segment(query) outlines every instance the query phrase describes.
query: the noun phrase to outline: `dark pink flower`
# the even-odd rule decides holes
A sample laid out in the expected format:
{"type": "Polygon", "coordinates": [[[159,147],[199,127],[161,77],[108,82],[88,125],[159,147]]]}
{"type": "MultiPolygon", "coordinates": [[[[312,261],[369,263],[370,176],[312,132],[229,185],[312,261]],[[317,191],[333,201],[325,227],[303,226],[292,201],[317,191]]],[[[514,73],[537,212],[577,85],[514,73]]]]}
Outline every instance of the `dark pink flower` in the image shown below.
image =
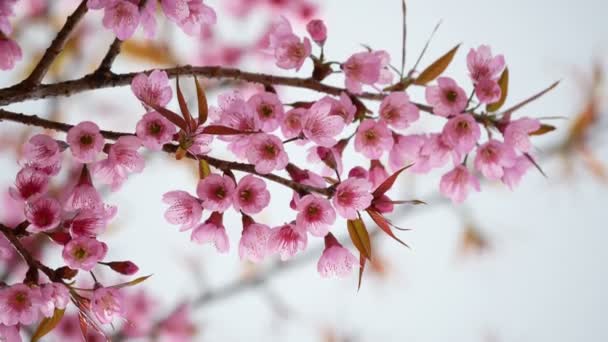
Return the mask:
{"type": "Polygon", "coordinates": [[[487,178],[491,180],[496,180],[501,178],[504,173],[504,168],[510,168],[514,166],[516,161],[516,154],[512,147],[496,140],[493,139],[478,147],[476,156],[474,162],[475,168],[483,174],[487,178]]]}
{"type": "Polygon", "coordinates": [[[354,267],[358,267],[359,260],[347,249],[340,244],[331,233],[330,233],[325,236],[325,249],[317,264],[317,270],[322,277],[330,277],[334,276],[341,277],[345,277],[349,275],[354,267]]]}
{"type": "Polygon", "coordinates": [[[347,89],[354,94],[358,94],[362,92],[362,84],[373,86],[377,83],[380,84],[386,84],[392,82],[392,75],[388,68],[390,61],[390,57],[386,51],[375,51],[373,52],[362,52],[353,54],[346,62],[342,64],[342,68],[345,74],[345,84],[347,89]]]}
{"type": "Polygon", "coordinates": [[[320,45],[324,44],[327,38],[327,29],[323,21],[318,19],[315,19],[308,22],[306,26],[307,30],[313,41],[314,41],[320,45]]]}
{"type": "Polygon", "coordinates": [[[159,70],[153,70],[148,77],[145,73],[140,73],[134,77],[131,83],[131,89],[137,98],[145,104],[149,104],[163,107],[168,104],[172,97],[172,92],[166,72],[159,70]]]}
{"type": "Polygon", "coordinates": [[[371,119],[365,119],[359,126],[355,138],[355,151],[361,153],[366,157],[370,159],[379,159],[385,151],[390,151],[394,143],[392,133],[384,121],[375,121],[371,119]]]}
{"type": "Polygon", "coordinates": [[[43,172],[30,167],[25,167],[17,173],[15,184],[15,188],[10,187],[9,192],[12,198],[16,200],[27,200],[44,194],[47,192],[49,183],[49,176],[43,172]]]}
{"type": "Polygon", "coordinates": [[[442,176],[440,183],[440,192],[445,196],[451,199],[455,203],[460,203],[464,201],[468,195],[469,189],[470,187],[476,191],[480,191],[480,187],[479,182],[475,176],[469,173],[466,167],[462,165],[458,165],[452,170],[442,176]]]}
{"type": "Polygon", "coordinates": [[[24,284],[19,283],[11,286],[0,289],[0,323],[7,326],[12,326],[18,324],[29,325],[37,321],[40,315],[40,308],[43,303],[42,297],[40,291],[37,287],[31,288],[24,284]]]}
{"type": "Polygon", "coordinates": [[[252,175],[247,175],[240,180],[232,196],[233,196],[232,202],[234,206],[235,210],[252,215],[260,212],[267,207],[270,201],[270,193],[267,189],[266,184],[263,180],[252,175]]]}
{"type": "Polygon", "coordinates": [[[277,136],[261,133],[259,134],[255,134],[250,140],[250,145],[247,151],[247,158],[250,163],[254,165],[256,172],[263,174],[267,174],[275,170],[280,170],[286,167],[289,160],[287,155],[284,150],[282,142],[277,136]]]}
{"type": "Polygon", "coordinates": [[[345,123],[341,116],[334,115],[330,115],[331,103],[324,101],[319,101],[313,104],[304,117],[302,132],[306,137],[318,145],[328,147],[334,146],[336,142],[335,137],[344,130],[345,123]]]}
{"type": "Polygon", "coordinates": [[[339,215],[347,219],[356,219],[358,211],[368,208],[373,198],[371,191],[371,184],[365,179],[351,177],[343,181],[336,187],[336,191],[332,200],[334,206],[339,215]]]}
{"type": "Polygon", "coordinates": [[[73,269],[81,269],[87,271],[92,270],[98,262],[103,260],[107,253],[108,249],[106,244],[95,239],[96,238],[84,237],[79,237],[73,239],[65,245],[62,254],[63,259],[67,266],[73,269]]]}
{"type": "Polygon", "coordinates": [[[509,122],[504,131],[504,139],[505,143],[522,152],[528,152],[531,150],[532,146],[530,142],[529,134],[539,129],[542,126],[538,120],[525,117],[520,119],[514,120],[509,122]]]}
{"type": "Polygon", "coordinates": [[[163,145],[173,140],[173,136],[177,131],[177,127],[157,112],[153,111],[145,114],[137,124],[136,129],[136,134],[141,140],[143,145],[149,149],[157,151],[161,150],[163,145]]]}
{"type": "Polygon", "coordinates": [[[67,141],[74,157],[78,161],[82,163],[90,163],[95,161],[98,154],[102,151],[104,144],[104,139],[100,132],[99,128],[95,123],[88,121],[84,121],[73,127],[67,132],[67,141]]]}
{"type": "Polygon", "coordinates": [[[471,151],[475,146],[481,135],[481,131],[479,125],[476,121],[473,116],[467,113],[468,114],[459,114],[448,120],[443,129],[441,136],[444,142],[449,146],[453,148],[463,155],[471,151]]]}
{"type": "Polygon", "coordinates": [[[233,179],[227,175],[221,176],[217,174],[212,174],[199,181],[197,188],[197,194],[202,203],[203,208],[214,211],[223,212],[231,206],[232,202],[232,198],[235,188],[235,183],[233,179]]]}
{"type": "Polygon", "coordinates": [[[13,40],[6,38],[2,38],[0,33],[0,70],[9,70],[14,68],[15,64],[22,59],[22,51],[18,44],[13,40]]]}
{"type": "Polygon", "coordinates": [[[26,218],[30,223],[27,230],[34,233],[50,230],[58,226],[61,221],[61,205],[56,199],[44,196],[46,197],[39,197],[26,203],[25,210],[25,214],[26,218]]]}
{"type": "Polygon", "coordinates": [[[307,113],[307,109],[303,108],[294,108],[286,113],[282,122],[281,123],[281,131],[283,135],[286,139],[290,139],[301,135],[302,133],[304,117],[305,117],[307,113]]]}
{"type": "Polygon", "coordinates": [[[202,208],[198,199],[183,191],[171,191],[164,194],[162,201],[170,206],[166,211],[164,215],[165,219],[170,223],[176,225],[181,225],[180,231],[188,230],[198,224],[202,215],[202,208]]]}
{"type": "Polygon", "coordinates": [[[243,216],[243,229],[241,238],[239,244],[239,256],[241,260],[248,260],[254,263],[259,263],[267,256],[267,244],[271,229],[266,225],[257,223],[247,216],[243,216]]]}
{"type": "Polygon", "coordinates": [[[93,166],[93,172],[99,179],[102,183],[110,185],[112,190],[115,191],[119,189],[130,173],[140,173],[143,169],[145,165],[145,160],[137,151],[141,145],[139,138],[132,136],[121,136],[110,148],[107,159],[97,162],[93,166]]]}
{"type": "Polygon", "coordinates": [[[269,254],[279,253],[281,261],[285,261],[291,258],[299,251],[305,250],[307,243],[307,233],[293,224],[286,224],[271,229],[270,236],[269,234],[267,247],[269,254]]]}
{"type": "Polygon", "coordinates": [[[482,80],[487,79],[497,81],[505,66],[505,61],[503,55],[492,56],[491,48],[486,45],[480,45],[477,50],[471,49],[467,56],[467,66],[472,80],[476,83],[482,80]]]}
{"type": "Polygon", "coordinates": [[[213,244],[219,253],[227,253],[229,250],[229,240],[224,226],[223,225],[223,214],[214,211],[207,220],[192,231],[191,241],[201,244],[209,243],[213,244]]]}
{"type": "Polygon", "coordinates": [[[393,92],[383,99],[379,109],[380,118],[390,126],[395,128],[402,129],[407,128],[412,123],[419,119],[419,111],[418,107],[410,102],[409,97],[405,92],[393,92]]]}
{"type": "Polygon", "coordinates": [[[300,228],[310,232],[313,236],[322,237],[326,235],[336,219],[336,213],[330,202],[326,199],[313,194],[309,194],[300,199],[297,204],[297,208],[298,214],[296,218],[296,225],[300,228]]]}
{"type": "Polygon", "coordinates": [[[425,94],[427,103],[433,107],[434,114],[446,117],[453,115],[459,114],[464,111],[467,104],[467,96],[465,92],[453,79],[446,77],[439,77],[437,80],[438,86],[427,86],[425,94]]]}
{"type": "Polygon", "coordinates": [[[278,128],[283,119],[284,115],[283,105],[276,94],[268,92],[262,92],[255,94],[249,98],[248,103],[255,111],[261,129],[265,132],[271,132],[278,128]]]}
{"type": "Polygon", "coordinates": [[[124,304],[124,298],[119,289],[108,287],[99,287],[93,293],[91,304],[91,309],[100,324],[110,324],[114,318],[120,318],[124,317],[126,313],[124,304]]]}

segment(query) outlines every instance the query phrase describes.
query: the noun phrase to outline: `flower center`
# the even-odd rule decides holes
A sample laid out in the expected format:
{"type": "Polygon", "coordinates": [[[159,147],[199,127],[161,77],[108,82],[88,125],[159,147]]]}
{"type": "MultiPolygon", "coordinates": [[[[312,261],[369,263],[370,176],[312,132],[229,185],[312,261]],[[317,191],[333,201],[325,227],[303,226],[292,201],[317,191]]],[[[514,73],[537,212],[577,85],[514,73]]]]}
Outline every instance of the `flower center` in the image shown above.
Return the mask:
{"type": "Polygon", "coordinates": [[[271,144],[268,144],[263,147],[264,154],[265,153],[266,158],[273,158],[276,156],[277,152],[276,148],[275,146],[271,144]]]}
{"type": "Polygon", "coordinates": [[[85,249],[81,247],[79,247],[74,250],[73,255],[77,260],[83,260],[87,255],[87,253],[85,249]]]}
{"type": "Polygon", "coordinates": [[[375,141],[377,137],[376,132],[373,130],[369,130],[365,132],[365,136],[366,140],[372,142],[370,141],[375,141]]]}
{"type": "Polygon", "coordinates": [[[320,214],[320,210],[317,206],[313,205],[310,205],[307,209],[307,215],[310,220],[315,220],[319,218],[320,214]]]}
{"type": "Polygon", "coordinates": [[[457,94],[454,90],[448,90],[445,94],[445,96],[448,102],[453,103],[457,100],[458,95],[457,94]]]}
{"type": "Polygon", "coordinates": [[[259,111],[262,117],[266,118],[270,118],[272,116],[273,112],[272,108],[268,105],[267,104],[263,104],[260,108],[259,111]]]}
{"type": "Polygon", "coordinates": [[[88,146],[92,144],[93,142],[93,138],[91,135],[87,134],[80,136],[80,144],[84,146],[88,146]]]}
{"type": "Polygon", "coordinates": [[[222,187],[218,187],[215,192],[215,196],[220,199],[224,199],[226,195],[226,192],[224,188],[222,187]]]}
{"type": "Polygon", "coordinates": [[[250,200],[251,196],[251,191],[249,190],[242,190],[239,194],[239,196],[241,200],[246,202],[250,200]]]}
{"type": "Polygon", "coordinates": [[[156,136],[160,134],[162,130],[162,127],[158,122],[154,121],[155,122],[151,122],[148,126],[149,133],[154,136],[156,136]]]}

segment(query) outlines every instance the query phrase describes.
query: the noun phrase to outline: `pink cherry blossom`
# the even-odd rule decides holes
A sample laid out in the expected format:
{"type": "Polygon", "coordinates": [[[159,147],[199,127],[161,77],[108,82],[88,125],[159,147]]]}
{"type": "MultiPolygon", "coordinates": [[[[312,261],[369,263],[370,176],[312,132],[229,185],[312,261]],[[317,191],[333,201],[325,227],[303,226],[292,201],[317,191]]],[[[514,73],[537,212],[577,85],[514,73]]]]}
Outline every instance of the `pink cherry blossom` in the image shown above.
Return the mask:
{"type": "Polygon", "coordinates": [[[284,114],[283,106],[276,94],[268,92],[261,92],[263,93],[258,93],[249,98],[248,103],[255,111],[259,123],[261,128],[264,132],[271,132],[278,128],[280,124],[283,120],[284,114]]]}
{"type": "Polygon", "coordinates": [[[0,324],[0,340],[8,342],[22,342],[22,339],[19,331],[20,327],[19,325],[7,326],[3,324],[0,324]]]}
{"type": "Polygon", "coordinates": [[[190,11],[188,4],[189,0],[161,0],[160,2],[163,11],[168,18],[176,22],[178,22],[188,17],[190,11]]]}
{"type": "Polygon", "coordinates": [[[73,239],[65,245],[62,254],[63,259],[67,266],[74,269],[81,269],[87,271],[92,270],[98,262],[103,260],[107,253],[108,249],[106,244],[95,239],[96,238],[84,237],[79,237],[73,239]]]}
{"type": "Polygon", "coordinates": [[[526,156],[518,156],[513,167],[505,167],[503,170],[503,175],[500,180],[512,190],[518,185],[522,177],[533,164],[526,156]]]}
{"type": "Polygon", "coordinates": [[[22,59],[22,51],[18,44],[13,40],[6,38],[2,38],[2,35],[0,31],[0,70],[8,70],[13,69],[16,63],[22,59]]]}
{"type": "Polygon", "coordinates": [[[329,148],[321,146],[315,146],[310,149],[307,157],[307,161],[315,163],[322,162],[325,166],[323,170],[322,169],[322,174],[328,176],[335,176],[336,173],[341,174],[343,170],[343,166],[342,159],[340,153],[336,147],[329,148]]]}
{"type": "Polygon", "coordinates": [[[235,188],[235,183],[233,179],[227,175],[221,176],[217,174],[212,174],[199,181],[197,188],[197,195],[202,201],[202,207],[209,210],[223,212],[231,206],[232,202],[232,198],[235,188]]]}
{"type": "Polygon", "coordinates": [[[323,21],[318,19],[314,19],[307,23],[306,28],[313,41],[314,41],[320,45],[324,44],[327,38],[327,29],[323,21]]]}
{"type": "Polygon", "coordinates": [[[319,101],[311,106],[304,118],[303,127],[303,134],[309,139],[320,146],[331,147],[336,143],[335,136],[342,132],[345,126],[344,121],[340,116],[334,115],[330,115],[331,103],[319,101]]]}
{"type": "Polygon", "coordinates": [[[503,55],[492,56],[491,50],[490,46],[482,45],[475,49],[471,49],[467,56],[467,66],[472,80],[476,83],[482,80],[487,79],[497,81],[505,66],[505,61],[503,55]]]}
{"type": "Polygon", "coordinates": [[[224,226],[223,225],[223,214],[214,211],[207,220],[192,231],[191,240],[199,244],[212,243],[219,253],[227,253],[229,250],[229,240],[224,226]]]}
{"type": "Polygon", "coordinates": [[[104,231],[112,217],[108,216],[107,212],[100,208],[86,208],[84,209],[80,209],[74,217],[64,223],[64,227],[68,229],[72,237],[95,237],[104,231]]]}
{"type": "Polygon", "coordinates": [[[30,223],[27,230],[34,233],[50,230],[58,226],[61,221],[61,205],[56,199],[46,196],[37,198],[26,203],[25,210],[25,217],[30,223]]]}
{"type": "Polygon", "coordinates": [[[59,172],[61,160],[61,151],[59,150],[59,146],[55,140],[48,136],[43,134],[37,134],[29,139],[23,146],[23,153],[21,161],[21,165],[26,166],[30,166],[41,170],[50,175],[54,175],[59,172]]]}
{"type": "Polygon", "coordinates": [[[473,116],[467,113],[468,114],[459,114],[448,120],[443,129],[441,137],[447,145],[453,148],[461,154],[469,153],[475,146],[481,135],[481,131],[479,125],[473,116]]]}
{"type": "Polygon", "coordinates": [[[77,211],[83,209],[91,210],[101,213],[108,221],[116,214],[117,210],[116,206],[107,205],[103,203],[101,196],[93,184],[88,169],[85,165],[81,171],[80,176],[77,182],[72,189],[67,192],[66,198],[63,202],[63,209],[69,211],[77,211]]]}
{"type": "Polygon", "coordinates": [[[47,317],[51,317],[55,309],[65,309],[70,300],[69,296],[69,292],[68,288],[64,285],[60,283],[53,283],[45,283],[40,287],[42,303],[40,310],[43,316],[47,317]]]}
{"type": "MultiPolygon", "coordinates": [[[[212,108],[210,113],[218,118],[214,123],[243,131],[252,132],[256,132],[260,130],[260,123],[257,118],[255,111],[243,98],[239,92],[232,92],[219,95],[218,100],[219,108],[212,108]]],[[[219,139],[230,142],[228,148],[239,157],[246,157],[247,152],[250,148],[250,140],[251,136],[248,134],[223,136],[219,139]]]]}
{"type": "Polygon", "coordinates": [[[132,36],[139,25],[140,19],[139,9],[136,3],[126,0],[113,0],[104,10],[104,16],[102,22],[104,27],[113,31],[117,38],[124,41],[132,36]]]}
{"type": "MultiPolygon", "coordinates": [[[[8,190],[4,192],[0,192],[0,223],[4,224],[5,226],[13,228],[15,227],[25,220],[24,209],[26,203],[22,200],[15,200],[10,194],[8,190]]],[[[12,256],[14,249],[9,246],[9,251],[12,256]]],[[[0,253],[1,255],[5,255],[5,253],[0,253]]]]}
{"type": "Polygon", "coordinates": [[[127,295],[124,302],[125,312],[124,318],[130,323],[123,327],[125,334],[130,337],[144,337],[150,333],[155,324],[154,319],[155,314],[159,308],[156,299],[152,297],[143,289],[139,289],[137,292],[127,295]]]}
{"type": "Polygon", "coordinates": [[[370,168],[368,174],[368,179],[372,184],[372,188],[376,188],[389,177],[389,175],[385,168],[379,160],[373,159],[375,160],[371,160],[370,168]]]}
{"type": "Polygon", "coordinates": [[[479,182],[475,176],[469,173],[466,167],[462,165],[458,165],[452,170],[442,176],[440,183],[440,192],[445,196],[451,199],[455,203],[460,203],[464,201],[468,195],[469,189],[470,187],[476,191],[480,191],[480,187],[479,182]]]}
{"type": "Polygon", "coordinates": [[[394,144],[389,155],[389,165],[392,170],[395,171],[414,162],[414,167],[416,167],[417,163],[416,161],[420,151],[425,142],[424,136],[420,135],[410,135],[406,136],[400,135],[394,135],[394,144]]]}
{"type": "Polygon", "coordinates": [[[188,15],[176,21],[185,33],[192,36],[202,35],[202,32],[206,26],[215,24],[217,20],[217,16],[214,10],[210,7],[204,4],[202,0],[188,0],[186,3],[188,7],[188,15]]]}
{"type": "Polygon", "coordinates": [[[489,79],[483,79],[475,84],[475,93],[477,97],[481,103],[488,104],[496,102],[500,99],[501,95],[501,89],[499,85],[496,81],[489,79]]]}
{"type": "Polygon", "coordinates": [[[531,150],[532,146],[530,142],[529,134],[539,129],[542,126],[538,120],[525,117],[520,119],[514,120],[509,122],[504,131],[504,139],[505,143],[522,152],[528,152],[531,150]]]}
{"type": "Polygon", "coordinates": [[[516,161],[516,154],[512,147],[496,140],[493,139],[478,147],[476,156],[474,162],[475,168],[483,174],[487,178],[491,180],[496,180],[501,178],[504,173],[504,168],[510,168],[514,166],[516,161]]]}
{"type": "Polygon", "coordinates": [[[348,95],[344,91],[340,95],[339,100],[329,96],[324,97],[317,102],[323,102],[325,101],[330,103],[331,107],[329,114],[332,115],[337,115],[343,118],[344,122],[348,125],[352,122],[357,111],[357,109],[348,95]]]}
{"type": "Polygon", "coordinates": [[[89,163],[94,162],[98,154],[102,151],[104,144],[104,139],[100,132],[99,128],[95,123],[88,121],[84,121],[73,127],[67,132],[67,141],[74,157],[78,161],[82,163],[89,163]]]}
{"type": "Polygon", "coordinates": [[[375,121],[371,119],[365,119],[359,126],[355,138],[355,151],[361,153],[366,157],[372,159],[379,159],[385,151],[390,151],[394,143],[391,131],[390,130],[384,121],[375,121]]]}
{"type": "Polygon", "coordinates": [[[373,198],[371,191],[371,183],[364,179],[351,177],[343,181],[336,187],[336,191],[333,197],[332,202],[339,215],[347,219],[357,219],[357,211],[363,210],[369,207],[373,198]]]}
{"type": "Polygon", "coordinates": [[[146,1],[144,8],[140,12],[140,22],[144,31],[146,38],[150,39],[154,37],[156,34],[157,25],[156,20],[156,1],[146,1]]]}
{"type": "Polygon", "coordinates": [[[442,139],[442,135],[437,133],[433,133],[428,136],[420,150],[417,163],[412,167],[414,171],[422,172],[425,169],[429,170],[433,168],[441,167],[447,163],[451,156],[453,162],[456,164],[462,162],[462,154],[452,148],[442,139]],[[416,168],[415,165],[419,165],[420,169],[416,168]]]}
{"type": "Polygon", "coordinates": [[[322,277],[330,277],[334,276],[341,277],[345,277],[350,274],[353,268],[358,266],[359,261],[349,250],[345,248],[336,240],[334,236],[331,233],[325,236],[325,248],[317,264],[317,270],[322,277]]]}
{"type": "Polygon", "coordinates": [[[42,195],[47,192],[49,183],[49,176],[43,172],[30,167],[25,167],[17,173],[15,184],[15,188],[11,187],[9,190],[11,197],[16,200],[27,200],[42,195]]]}
{"type": "Polygon", "coordinates": [[[444,77],[439,77],[437,80],[437,86],[427,86],[425,94],[427,103],[432,106],[434,114],[446,117],[453,115],[459,114],[464,111],[467,104],[467,96],[464,90],[460,87],[457,84],[452,78],[444,77]]]}
{"type": "Polygon", "coordinates": [[[145,104],[148,104],[163,107],[168,104],[172,97],[172,92],[166,72],[158,70],[153,70],[148,77],[145,73],[140,73],[134,77],[131,83],[131,89],[137,98],[145,104]]]}
{"type": "Polygon", "coordinates": [[[198,224],[202,215],[202,208],[198,199],[183,191],[171,191],[164,194],[162,200],[165,203],[170,205],[164,215],[165,219],[170,223],[176,225],[181,225],[180,231],[188,230],[198,224]]]}
{"type": "Polygon", "coordinates": [[[145,160],[137,151],[141,145],[139,138],[132,136],[121,136],[110,148],[107,159],[98,162],[93,165],[93,173],[102,183],[110,185],[112,190],[115,191],[119,189],[130,173],[139,173],[143,171],[145,164],[145,160]]]}
{"type": "Polygon", "coordinates": [[[5,0],[0,3],[0,32],[6,35],[10,35],[12,32],[12,28],[10,24],[9,19],[11,17],[15,14],[14,11],[14,7],[18,0],[5,0]]]}
{"type": "Polygon", "coordinates": [[[28,325],[37,321],[40,315],[40,307],[43,303],[42,297],[39,289],[35,287],[31,288],[24,284],[19,283],[11,286],[0,289],[0,323],[7,326],[12,326],[18,324],[28,325]]]}
{"type": "Polygon", "coordinates": [[[254,263],[260,263],[266,257],[267,251],[267,245],[271,230],[267,225],[257,223],[247,216],[243,216],[243,229],[241,238],[239,244],[239,256],[242,261],[248,260],[254,263]]]}
{"type": "Polygon", "coordinates": [[[345,83],[346,87],[351,93],[358,94],[362,92],[362,85],[367,85],[374,86],[376,83],[381,84],[389,84],[392,80],[392,75],[388,68],[390,61],[390,55],[385,51],[376,51],[372,52],[362,52],[353,54],[346,62],[342,64],[342,68],[345,74],[345,83]]]}
{"type": "Polygon", "coordinates": [[[268,244],[267,246],[269,254],[279,253],[281,261],[285,261],[291,259],[298,251],[302,251],[306,249],[308,239],[307,236],[306,231],[298,227],[294,224],[284,224],[284,225],[272,228],[268,239],[268,244]]]}
{"type": "Polygon", "coordinates": [[[419,111],[418,107],[410,102],[409,97],[405,92],[393,92],[383,99],[379,110],[380,118],[393,128],[402,129],[407,128],[412,123],[419,119],[419,111]]]}
{"type": "Polygon", "coordinates": [[[279,45],[281,41],[290,37],[294,36],[293,30],[290,23],[284,16],[280,16],[276,21],[272,22],[268,31],[264,38],[268,41],[262,45],[266,45],[271,50],[275,50],[279,45]]]}
{"type": "Polygon", "coordinates": [[[168,318],[161,322],[159,328],[160,341],[175,342],[186,342],[191,341],[196,332],[196,326],[192,321],[190,314],[190,307],[186,304],[182,304],[170,314],[168,318]]]}
{"type": "Polygon", "coordinates": [[[110,324],[114,318],[119,318],[124,317],[126,313],[124,305],[124,297],[118,288],[101,287],[94,290],[91,302],[91,309],[100,324],[110,324]]]}
{"type": "Polygon", "coordinates": [[[205,127],[201,125],[196,130],[192,139],[190,147],[186,150],[192,154],[196,156],[200,155],[204,155],[208,154],[211,150],[211,144],[213,140],[213,136],[211,135],[202,133],[205,127]]]}
{"type": "Polygon", "coordinates": [[[247,175],[241,178],[233,193],[232,200],[235,210],[248,214],[257,214],[267,207],[270,201],[270,193],[267,189],[266,184],[263,180],[252,175],[247,175]]]}
{"type": "Polygon", "coordinates": [[[295,69],[297,72],[301,68],[306,59],[310,56],[312,47],[309,39],[304,37],[302,41],[295,35],[291,35],[281,39],[278,44],[275,50],[276,65],[281,68],[286,69],[295,69]]]}
{"type": "Polygon", "coordinates": [[[275,170],[280,170],[286,167],[289,160],[287,155],[284,150],[282,142],[277,136],[261,133],[253,136],[250,140],[250,146],[247,152],[247,158],[250,163],[255,165],[256,172],[263,174],[267,174],[275,170]]]}
{"type": "Polygon", "coordinates": [[[307,109],[303,108],[295,108],[287,112],[286,112],[283,120],[280,125],[283,136],[287,139],[294,138],[302,134],[303,124],[304,118],[307,113],[307,109]]]}
{"type": "Polygon", "coordinates": [[[309,194],[300,199],[297,204],[297,208],[298,214],[296,218],[296,225],[302,229],[310,232],[313,236],[322,237],[326,235],[336,219],[336,213],[330,202],[326,199],[313,194],[309,194]]]}
{"type": "Polygon", "coordinates": [[[136,134],[141,140],[143,145],[149,149],[157,151],[161,150],[163,145],[173,140],[173,136],[177,131],[177,127],[157,112],[153,111],[145,114],[137,124],[136,129],[136,134]]]}

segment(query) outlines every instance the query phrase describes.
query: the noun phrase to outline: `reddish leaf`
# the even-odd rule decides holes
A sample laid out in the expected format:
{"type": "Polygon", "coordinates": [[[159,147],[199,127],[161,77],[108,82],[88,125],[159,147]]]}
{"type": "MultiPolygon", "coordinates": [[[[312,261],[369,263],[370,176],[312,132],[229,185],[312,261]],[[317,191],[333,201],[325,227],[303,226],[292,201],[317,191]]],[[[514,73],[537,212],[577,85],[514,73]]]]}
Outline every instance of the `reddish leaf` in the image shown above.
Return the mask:
{"type": "Polygon", "coordinates": [[[380,214],[373,210],[369,210],[368,208],[367,212],[372,219],[378,226],[381,229],[387,234],[394,239],[403,245],[409,248],[409,246],[396,236],[393,232],[389,224],[385,218],[380,214]]]}
{"type": "Polygon", "coordinates": [[[218,125],[209,125],[204,128],[202,132],[203,134],[220,135],[231,135],[250,134],[254,133],[254,132],[238,130],[230,127],[218,125]]]}
{"type": "Polygon", "coordinates": [[[358,290],[360,290],[362,282],[362,278],[365,267],[366,261],[366,259],[364,255],[360,253],[360,264],[358,280],[358,290]]]}
{"type": "Polygon", "coordinates": [[[540,166],[529,153],[524,153],[524,155],[537,169],[546,179],[547,177],[547,176],[540,166]]]}
{"type": "Polygon", "coordinates": [[[561,81],[557,81],[545,89],[538,93],[506,110],[502,111],[505,113],[512,113],[533,101],[539,98],[556,87],[560,82],[561,81]]]}
{"type": "Polygon", "coordinates": [[[460,45],[460,43],[442,56],[437,60],[420,73],[418,77],[415,79],[414,84],[419,85],[424,85],[432,81],[441,75],[447,68],[453,59],[460,45]]]}
{"type": "Polygon", "coordinates": [[[208,105],[206,96],[204,90],[195,75],[194,77],[197,93],[198,115],[198,124],[201,125],[205,123],[208,117],[208,105]]]}
{"type": "Polygon", "coordinates": [[[541,124],[541,127],[537,130],[530,133],[528,134],[532,136],[542,135],[550,132],[555,130],[557,128],[553,126],[546,124],[541,124]]]}
{"type": "Polygon", "coordinates": [[[177,75],[176,79],[176,83],[177,97],[181,113],[184,118],[190,129],[190,131],[194,131],[195,130],[197,125],[192,116],[188,108],[187,103],[180,88],[179,83],[179,78],[177,75]]]}
{"type": "Polygon", "coordinates": [[[147,103],[147,105],[154,109],[156,111],[168,120],[177,126],[185,132],[186,132],[190,133],[191,131],[189,126],[184,119],[174,112],[165,108],[152,104],[147,103]]]}
{"type": "Polygon", "coordinates": [[[370,239],[369,234],[361,218],[354,220],[348,220],[347,225],[348,231],[354,246],[358,249],[360,253],[366,257],[367,259],[371,259],[371,243],[370,239]]]}
{"type": "Polygon", "coordinates": [[[40,323],[31,338],[31,342],[35,342],[39,340],[53,330],[59,323],[63,317],[66,309],[55,309],[53,315],[50,317],[44,318],[40,323]]]}
{"type": "Polygon", "coordinates": [[[81,331],[83,338],[86,342],[87,339],[88,333],[88,325],[87,318],[84,313],[83,311],[79,311],[78,317],[79,319],[79,323],[81,331]]]}
{"type": "Polygon", "coordinates": [[[127,287],[134,286],[146,280],[153,275],[146,275],[148,276],[143,276],[135,279],[131,281],[114,285],[110,286],[110,287],[119,289],[122,288],[127,287]]]}
{"type": "Polygon", "coordinates": [[[378,198],[385,194],[393,185],[400,173],[412,166],[414,164],[410,164],[400,169],[394,173],[390,176],[374,190],[373,194],[374,198],[378,198]]]}
{"type": "Polygon", "coordinates": [[[501,95],[498,101],[487,105],[485,109],[489,112],[494,112],[501,108],[505,102],[508,94],[508,90],[509,74],[508,68],[505,68],[500,77],[498,81],[498,85],[500,86],[501,91],[501,95]]]}

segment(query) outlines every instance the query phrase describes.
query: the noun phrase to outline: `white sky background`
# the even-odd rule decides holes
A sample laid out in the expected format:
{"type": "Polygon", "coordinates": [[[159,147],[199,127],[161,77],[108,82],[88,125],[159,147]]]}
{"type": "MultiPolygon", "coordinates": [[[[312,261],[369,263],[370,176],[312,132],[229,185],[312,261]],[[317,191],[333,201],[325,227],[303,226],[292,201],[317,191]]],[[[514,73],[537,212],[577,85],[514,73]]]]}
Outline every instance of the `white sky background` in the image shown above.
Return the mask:
{"type": "MultiPolygon", "coordinates": [[[[360,292],[356,292],[356,274],[345,280],[324,280],[317,275],[315,261],[281,274],[270,281],[267,287],[284,302],[291,313],[286,321],[275,318],[263,290],[249,291],[197,311],[196,319],[204,325],[201,340],[216,341],[318,341],[321,327],[335,327],[343,335],[366,341],[488,341],[492,336],[501,341],[607,341],[608,333],[605,321],[608,308],[606,257],[608,192],[606,186],[598,185],[588,174],[579,172],[576,182],[567,184],[561,176],[561,165],[554,160],[542,164],[549,175],[548,181],[532,170],[516,191],[488,184],[456,211],[443,204],[432,204],[396,224],[415,230],[400,234],[412,247],[411,251],[385,238],[373,247],[391,264],[392,273],[385,282],[368,275],[360,292]],[[493,249],[480,257],[458,258],[458,245],[463,226],[462,211],[489,237],[493,249]]],[[[549,1],[412,0],[408,2],[408,66],[412,65],[437,20],[444,21],[421,65],[425,65],[461,41],[464,45],[447,73],[464,83],[466,75],[465,55],[468,49],[486,42],[505,56],[511,72],[510,102],[525,98],[558,79],[565,80],[555,91],[521,111],[520,116],[571,115],[581,107],[581,94],[571,77],[575,66],[587,72],[594,55],[608,59],[606,16],[608,5],[605,1],[549,1]]],[[[171,163],[163,156],[152,157],[144,173],[132,177],[120,192],[110,195],[106,201],[119,205],[119,215],[105,239],[111,247],[108,259],[131,259],[140,266],[142,274],[155,273],[145,284],[168,308],[177,300],[191,298],[199,291],[187,259],[204,265],[203,281],[215,288],[238,278],[244,267],[237,254],[240,219],[232,213],[225,223],[231,237],[231,253],[219,256],[210,246],[191,245],[188,233],[179,233],[162,218],[165,207],[159,200],[164,192],[178,188],[193,192],[196,180],[185,166],[171,163]]],[[[398,65],[400,56],[400,0],[324,1],[322,16],[330,28],[326,54],[332,60],[341,60],[360,49],[359,42],[389,51],[398,65]]],[[[97,93],[91,92],[62,101],[70,123],[81,121],[91,110],[85,104],[101,95],[114,100],[113,106],[125,112],[123,122],[107,121],[99,114],[93,114],[110,129],[133,130],[140,109],[127,87],[97,93]]],[[[275,225],[296,216],[286,206],[291,192],[272,186],[273,206],[258,218],[275,225]]],[[[438,187],[440,173],[416,179],[405,177],[398,191],[423,199],[438,187]]],[[[0,155],[0,184],[10,185],[17,170],[13,156],[0,155]]],[[[225,35],[243,35],[255,22],[225,28],[225,35]]],[[[9,107],[32,113],[43,110],[43,101],[9,107]]],[[[555,141],[558,135],[535,140],[541,157],[543,147],[555,141]]],[[[144,68],[119,61],[117,71],[136,70],[144,68]]],[[[599,157],[608,161],[608,149],[602,148],[599,157]]],[[[345,225],[338,221],[334,232],[344,232],[345,225]]],[[[187,40],[179,38],[180,49],[188,49],[187,40]]],[[[422,102],[421,92],[413,91],[414,98],[422,102]]],[[[425,121],[417,129],[433,126],[425,121]]],[[[0,78],[0,86],[11,82],[0,78]]]]}

